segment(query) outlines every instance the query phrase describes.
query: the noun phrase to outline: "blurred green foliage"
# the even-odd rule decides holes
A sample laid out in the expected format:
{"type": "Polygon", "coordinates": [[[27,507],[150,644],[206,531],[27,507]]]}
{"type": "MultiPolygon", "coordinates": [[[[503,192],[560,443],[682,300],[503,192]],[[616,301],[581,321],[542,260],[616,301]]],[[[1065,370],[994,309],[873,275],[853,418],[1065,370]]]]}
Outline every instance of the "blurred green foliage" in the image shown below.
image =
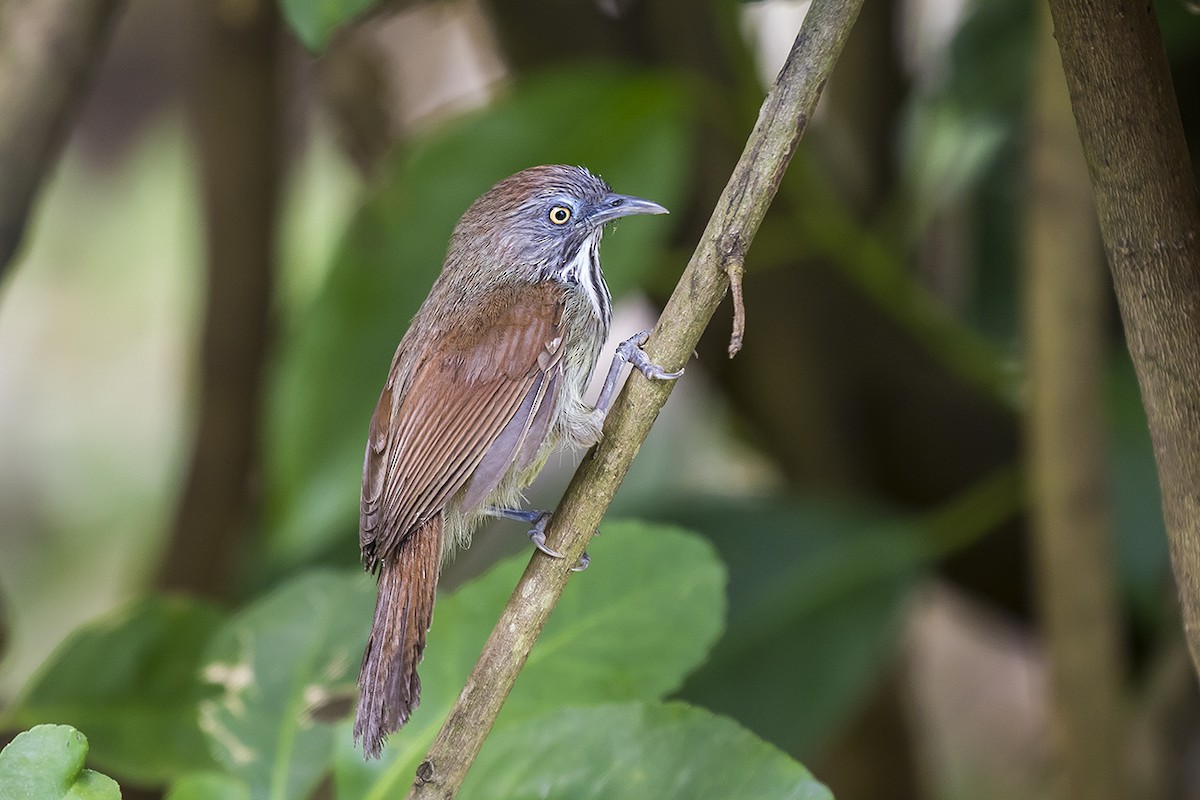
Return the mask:
{"type": "Polygon", "coordinates": [[[1126,352],[1113,353],[1106,395],[1111,427],[1111,452],[1110,467],[1117,559],[1122,591],[1131,609],[1140,633],[1151,637],[1165,630],[1163,604],[1164,578],[1169,572],[1169,555],[1153,448],[1146,422],[1135,374],[1126,352]]]}
{"type": "Polygon", "coordinates": [[[687,680],[682,696],[713,710],[736,717],[789,752],[815,756],[824,742],[845,723],[886,664],[899,632],[903,602],[932,553],[923,543],[920,528],[868,510],[829,507],[811,502],[764,499],[722,503],[702,498],[677,508],[669,517],[693,526],[715,543],[731,573],[729,630],[704,666],[687,680]],[[792,714],[779,714],[780,707],[794,709],[792,714]]]}
{"type": "Polygon", "coordinates": [[[229,774],[216,772],[200,772],[187,774],[172,785],[166,796],[167,800],[251,800],[250,792],[244,783],[229,774]]]}
{"type": "Polygon", "coordinates": [[[89,733],[92,742],[91,758],[106,770],[145,785],[166,782],[182,771],[212,766],[195,709],[204,692],[195,678],[207,643],[225,616],[210,606],[181,598],[149,598],[77,630],[55,653],[19,702],[7,722],[20,728],[46,721],[64,722],[89,733]]]}
{"type": "Polygon", "coordinates": [[[286,19],[294,33],[309,50],[319,52],[325,47],[336,30],[376,4],[377,0],[279,0],[279,4],[286,19]]]}
{"type": "Polygon", "coordinates": [[[909,518],[881,509],[794,498],[760,498],[728,501],[699,497],[658,508],[654,513],[703,533],[717,548],[730,573],[730,609],[728,631],[703,666],[689,678],[681,693],[683,698],[738,719],[789,752],[812,759],[847,722],[890,662],[899,636],[905,601],[922,576],[940,557],[980,537],[1013,514],[1022,503],[1018,477],[1003,470],[981,482],[934,513],[921,518],[909,518]],[[780,714],[780,708],[795,709],[794,714],[780,714]]]}

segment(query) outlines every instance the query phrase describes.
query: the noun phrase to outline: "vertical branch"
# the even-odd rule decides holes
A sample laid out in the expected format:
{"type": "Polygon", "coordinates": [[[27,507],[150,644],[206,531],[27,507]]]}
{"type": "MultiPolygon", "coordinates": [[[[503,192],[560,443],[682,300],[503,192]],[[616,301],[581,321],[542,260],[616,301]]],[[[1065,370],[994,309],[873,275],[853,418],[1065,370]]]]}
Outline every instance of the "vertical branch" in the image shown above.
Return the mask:
{"type": "Polygon", "coordinates": [[[1121,765],[1122,669],[1120,658],[1120,614],[1112,550],[1104,415],[1101,402],[1107,287],[1098,243],[1086,167],[1075,130],[1057,48],[1050,35],[1048,14],[1043,11],[1035,69],[1029,163],[1030,199],[1027,211],[1025,253],[1025,314],[1031,397],[1027,428],[1030,468],[1034,561],[1039,611],[1051,661],[1052,715],[1065,798],[1112,800],[1125,796],[1121,765]]]}
{"type": "Polygon", "coordinates": [[[184,491],[160,578],[161,585],[216,598],[226,593],[235,574],[236,557],[254,505],[253,484],[257,478],[260,406],[275,255],[275,238],[280,176],[280,121],[277,52],[280,40],[274,0],[200,0],[206,28],[194,110],[203,177],[208,267],[208,282],[201,354],[198,426],[184,491]]]}
{"type": "Polygon", "coordinates": [[[1105,247],[1155,450],[1166,528],[1189,648],[1194,665],[1200,667],[1200,390],[1200,205],[1161,36],[1152,5],[1141,0],[1049,0],[1076,121],[1088,163],[1105,247]]]}
{"type": "Polygon", "coordinates": [[[92,73],[100,58],[119,5],[118,0],[5,0],[0,3],[0,276],[13,258],[21,242],[35,194],[60,149],[92,73]]]}
{"type": "MultiPolygon", "coordinates": [[[[464,688],[418,770],[409,798],[453,798],[482,746],[537,637],[558,600],[571,573],[569,569],[582,554],[672,388],[670,382],[651,382],[634,374],[610,410],[602,442],[583,460],[546,531],[549,545],[565,556],[559,560],[535,554],[505,607],[464,688]]],[[[743,259],[769,206],[861,6],[861,0],[814,0],[782,71],[764,101],[757,122],[693,255],[645,348],[654,362],[674,370],[686,362],[728,289],[727,265],[743,259]]]]}

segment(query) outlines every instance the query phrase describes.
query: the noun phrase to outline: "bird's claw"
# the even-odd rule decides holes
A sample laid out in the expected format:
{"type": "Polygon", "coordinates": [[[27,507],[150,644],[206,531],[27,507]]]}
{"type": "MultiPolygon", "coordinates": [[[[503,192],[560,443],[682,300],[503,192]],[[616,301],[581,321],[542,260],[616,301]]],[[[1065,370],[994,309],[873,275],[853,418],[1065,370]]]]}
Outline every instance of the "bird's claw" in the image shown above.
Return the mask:
{"type": "Polygon", "coordinates": [[[603,415],[608,411],[622,366],[628,362],[647,378],[661,380],[674,380],[682,376],[685,370],[670,372],[653,363],[641,347],[648,341],[651,331],[645,330],[620,343],[617,347],[606,378],[594,408],[603,415]]]}
{"type": "MultiPolygon", "coordinates": [[[[546,539],[544,531],[537,528],[530,530],[529,535],[536,548],[545,554],[553,558],[559,559],[564,558],[564,555],[550,548],[546,544],[546,539]]],[[[571,572],[581,572],[587,569],[590,563],[590,557],[586,551],[581,556],[576,565],[571,568],[571,572]]]]}
{"type": "Polygon", "coordinates": [[[549,547],[546,543],[546,539],[545,528],[551,516],[548,512],[542,512],[535,521],[534,527],[529,530],[528,534],[531,541],[538,550],[553,558],[560,559],[564,557],[561,553],[549,547]]]}
{"type": "Polygon", "coordinates": [[[618,345],[617,350],[619,357],[636,368],[647,378],[662,380],[675,380],[684,374],[683,368],[675,372],[670,372],[651,361],[649,357],[641,347],[648,341],[651,331],[646,329],[618,345]]]}
{"type": "MultiPolygon", "coordinates": [[[[528,531],[528,535],[535,548],[551,558],[562,559],[564,555],[548,546],[545,530],[553,514],[548,511],[510,509],[495,507],[489,507],[485,512],[495,516],[533,523],[533,527],[528,531]]],[[[580,572],[586,569],[590,562],[590,556],[584,551],[576,565],[572,567],[571,571],[580,572]]]]}
{"type": "Polygon", "coordinates": [[[553,558],[560,559],[565,557],[562,554],[546,545],[546,538],[544,533],[537,531],[530,531],[530,538],[536,549],[553,558]]]}

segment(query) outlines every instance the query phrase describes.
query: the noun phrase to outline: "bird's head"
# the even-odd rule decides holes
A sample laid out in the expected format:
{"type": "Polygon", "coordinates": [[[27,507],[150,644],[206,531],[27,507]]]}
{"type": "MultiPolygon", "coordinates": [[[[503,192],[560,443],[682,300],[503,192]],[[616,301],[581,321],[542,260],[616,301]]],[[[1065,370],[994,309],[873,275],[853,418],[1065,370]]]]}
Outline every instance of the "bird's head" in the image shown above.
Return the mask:
{"type": "Polygon", "coordinates": [[[456,255],[485,269],[496,269],[508,273],[518,272],[529,279],[561,278],[582,256],[594,253],[606,224],[624,216],[669,213],[663,206],[641,198],[615,193],[605,182],[582,167],[551,165],[526,169],[501,181],[474,202],[460,220],[451,243],[450,256],[456,255]]]}

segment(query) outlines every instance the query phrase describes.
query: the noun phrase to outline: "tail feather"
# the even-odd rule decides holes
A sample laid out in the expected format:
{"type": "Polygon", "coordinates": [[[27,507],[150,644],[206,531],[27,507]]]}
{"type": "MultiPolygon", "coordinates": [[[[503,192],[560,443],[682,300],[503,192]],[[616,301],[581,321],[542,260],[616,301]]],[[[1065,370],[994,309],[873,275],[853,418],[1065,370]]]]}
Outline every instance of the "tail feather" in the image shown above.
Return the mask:
{"type": "Polygon", "coordinates": [[[360,691],[354,731],[355,740],[362,740],[365,758],[379,758],[386,737],[404,724],[420,701],[420,681],[416,668],[421,660],[432,615],[442,553],[443,523],[440,515],[425,523],[403,542],[397,552],[383,560],[380,570],[377,604],[370,636],[360,670],[358,683],[360,691]]]}

